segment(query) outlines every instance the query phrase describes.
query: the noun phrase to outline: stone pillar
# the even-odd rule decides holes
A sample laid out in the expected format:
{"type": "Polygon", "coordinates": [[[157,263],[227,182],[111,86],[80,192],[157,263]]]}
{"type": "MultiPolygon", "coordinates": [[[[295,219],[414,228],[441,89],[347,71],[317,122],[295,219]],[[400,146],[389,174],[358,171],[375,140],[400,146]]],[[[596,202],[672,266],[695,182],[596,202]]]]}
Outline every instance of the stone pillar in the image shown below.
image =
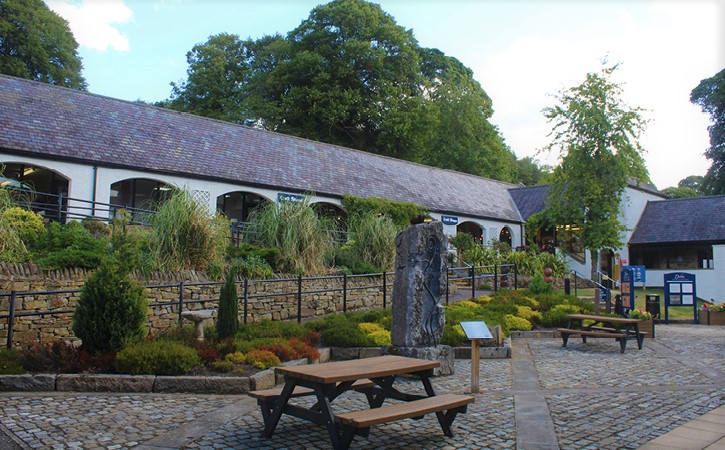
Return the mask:
{"type": "Polygon", "coordinates": [[[396,251],[395,274],[392,301],[393,322],[391,335],[392,341],[391,353],[424,359],[440,360],[441,366],[435,374],[444,375],[453,374],[454,353],[449,346],[439,345],[445,320],[443,308],[440,303],[446,289],[447,261],[445,247],[445,238],[440,221],[410,226],[396,236],[396,251]]]}

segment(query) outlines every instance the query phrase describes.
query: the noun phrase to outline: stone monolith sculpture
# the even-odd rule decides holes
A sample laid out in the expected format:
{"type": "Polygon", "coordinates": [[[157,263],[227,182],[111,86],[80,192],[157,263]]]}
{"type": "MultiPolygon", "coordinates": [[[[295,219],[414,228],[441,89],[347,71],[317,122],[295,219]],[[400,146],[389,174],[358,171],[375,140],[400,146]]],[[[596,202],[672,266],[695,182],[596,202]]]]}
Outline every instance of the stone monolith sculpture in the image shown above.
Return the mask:
{"type": "Polygon", "coordinates": [[[447,264],[445,240],[441,222],[431,222],[410,226],[396,235],[396,250],[395,273],[392,301],[393,322],[391,335],[392,341],[391,352],[399,355],[441,361],[440,369],[436,371],[436,375],[448,375],[453,373],[454,357],[453,348],[440,344],[445,319],[441,299],[446,290],[446,276],[447,264]]]}

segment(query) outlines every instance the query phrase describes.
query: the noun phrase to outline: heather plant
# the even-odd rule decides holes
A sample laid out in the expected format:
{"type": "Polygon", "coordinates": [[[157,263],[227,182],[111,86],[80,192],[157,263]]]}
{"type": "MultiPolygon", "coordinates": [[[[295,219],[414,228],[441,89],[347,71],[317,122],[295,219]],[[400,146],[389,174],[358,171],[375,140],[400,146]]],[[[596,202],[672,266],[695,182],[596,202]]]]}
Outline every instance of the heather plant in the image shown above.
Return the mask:
{"type": "Polygon", "coordinates": [[[187,373],[195,366],[200,364],[201,360],[196,350],[181,343],[167,340],[152,340],[129,345],[117,354],[115,364],[117,372],[131,374],[168,375],[182,375],[187,373]]]}

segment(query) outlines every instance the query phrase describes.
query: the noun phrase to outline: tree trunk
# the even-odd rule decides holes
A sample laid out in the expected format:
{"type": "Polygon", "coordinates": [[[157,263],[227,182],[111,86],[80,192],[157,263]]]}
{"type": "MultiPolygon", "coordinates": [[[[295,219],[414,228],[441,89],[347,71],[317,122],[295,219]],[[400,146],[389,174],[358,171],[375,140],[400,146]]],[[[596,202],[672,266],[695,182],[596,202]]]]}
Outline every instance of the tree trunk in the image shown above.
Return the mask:
{"type": "Polygon", "coordinates": [[[598,250],[590,250],[591,260],[591,268],[590,279],[599,282],[598,276],[598,272],[601,266],[601,252],[598,250]]]}

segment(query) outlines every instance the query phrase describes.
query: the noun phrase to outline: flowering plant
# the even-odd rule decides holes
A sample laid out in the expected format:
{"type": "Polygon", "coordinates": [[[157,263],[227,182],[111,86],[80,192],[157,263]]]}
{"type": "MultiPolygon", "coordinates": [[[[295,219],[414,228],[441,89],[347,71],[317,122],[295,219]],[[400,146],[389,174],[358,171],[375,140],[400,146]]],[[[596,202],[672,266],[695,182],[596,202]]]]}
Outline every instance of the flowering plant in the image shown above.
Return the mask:
{"type": "Polygon", "coordinates": [[[721,304],[716,304],[710,307],[711,310],[717,312],[721,312],[725,311],[725,303],[719,303],[721,304]]]}
{"type": "Polygon", "coordinates": [[[635,319],[648,320],[652,320],[653,317],[651,313],[647,311],[643,311],[642,309],[634,309],[636,310],[631,310],[628,314],[628,318],[635,319]]]}

